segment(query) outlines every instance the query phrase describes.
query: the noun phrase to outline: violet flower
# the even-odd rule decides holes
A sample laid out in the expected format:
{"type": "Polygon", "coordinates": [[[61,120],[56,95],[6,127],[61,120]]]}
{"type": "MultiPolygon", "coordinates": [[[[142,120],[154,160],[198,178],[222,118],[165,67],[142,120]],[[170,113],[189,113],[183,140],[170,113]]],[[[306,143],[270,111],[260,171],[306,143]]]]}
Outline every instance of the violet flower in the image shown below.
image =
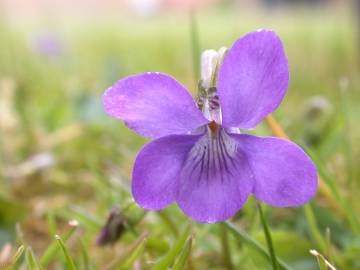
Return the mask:
{"type": "Polygon", "coordinates": [[[228,52],[223,61],[212,57],[205,58],[203,71],[212,66],[210,62],[216,59],[217,65],[208,72],[203,72],[201,85],[206,94],[201,97],[197,107],[191,96],[182,85],[168,75],[157,73],[148,73],[130,76],[117,82],[104,93],[103,100],[105,109],[108,114],[124,121],[126,125],[140,134],[154,139],[143,147],[136,159],[133,171],[132,192],[136,201],[142,208],[150,210],[160,210],[175,201],[186,215],[199,222],[212,223],[226,220],[235,214],[244,204],[251,193],[259,200],[275,207],[286,207],[303,205],[313,197],[317,190],[317,173],[314,164],[301,148],[287,140],[270,137],[260,137],[239,133],[239,129],[252,129],[279,106],[287,90],[289,78],[289,69],[282,43],[274,32],[266,30],[258,30],[239,39],[228,52]]]}
{"type": "Polygon", "coordinates": [[[62,54],[63,50],[63,45],[58,36],[53,33],[49,32],[44,32],[39,34],[34,38],[33,43],[33,50],[40,55],[50,58],[54,58],[58,57],[62,54]]]}

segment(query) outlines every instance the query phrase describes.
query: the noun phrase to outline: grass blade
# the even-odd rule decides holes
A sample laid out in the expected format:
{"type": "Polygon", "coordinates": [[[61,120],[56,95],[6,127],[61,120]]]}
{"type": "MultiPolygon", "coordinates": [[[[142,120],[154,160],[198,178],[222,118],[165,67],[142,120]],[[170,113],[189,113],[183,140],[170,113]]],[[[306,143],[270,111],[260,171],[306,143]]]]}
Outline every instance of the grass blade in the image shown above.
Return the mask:
{"type": "Polygon", "coordinates": [[[189,14],[190,18],[190,37],[192,53],[193,67],[193,72],[195,77],[195,81],[199,79],[200,60],[200,48],[199,35],[195,12],[192,9],[189,14]]]}
{"type": "Polygon", "coordinates": [[[67,247],[66,247],[64,242],[59,235],[56,235],[55,238],[57,241],[62,251],[65,256],[65,257],[67,264],[69,270],[76,270],[75,264],[74,263],[68,251],[67,247]]]}
{"type": "Polygon", "coordinates": [[[145,247],[148,234],[149,233],[145,232],[133,243],[131,247],[121,254],[113,261],[109,263],[105,268],[104,266],[104,270],[119,269],[130,269],[132,265],[135,261],[143,252],[145,247]]]}
{"type": "Polygon", "coordinates": [[[352,157],[353,156],[350,136],[351,132],[351,128],[349,119],[348,100],[349,82],[347,78],[341,78],[340,81],[340,100],[341,112],[340,116],[342,121],[343,127],[342,137],[343,141],[343,146],[344,156],[346,160],[345,165],[346,163],[347,177],[347,183],[349,187],[353,187],[353,177],[352,166],[353,162],[352,157]]]}
{"type": "Polygon", "coordinates": [[[323,251],[327,250],[326,249],[326,242],[319,230],[317,224],[315,216],[311,206],[311,204],[306,204],[303,208],[304,210],[308,225],[309,225],[310,232],[313,239],[321,249],[323,251]]]}
{"type": "Polygon", "coordinates": [[[166,211],[159,211],[158,214],[160,217],[169,228],[174,235],[176,236],[178,235],[178,231],[176,226],[171,218],[166,211]]]}
{"type": "Polygon", "coordinates": [[[18,269],[18,268],[17,264],[19,260],[25,249],[23,245],[22,245],[17,249],[16,253],[12,256],[10,260],[6,261],[3,263],[0,262],[0,270],[5,269],[3,270],[10,269],[18,269]]]}
{"type": "Polygon", "coordinates": [[[172,270],[183,270],[185,267],[188,260],[188,258],[191,252],[192,244],[192,236],[190,236],[186,242],[184,247],[183,248],[181,253],[172,270]]]}
{"type": "Polygon", "coordinates": [[[80,239],[80,244],[81,252],[83,263],[83,269],[85,270],[89,270],[91,269],[89,256],[88,251],[83,241],[81,240],[80,239]]]}
{"type": "Polygon", "coordinates": [[[191,229],[189,225],[187,225],[183,232],[179,237],[172,249],[157,263],[150,269],[155,270],[167,270],[174,262],[177,256],[178,256],[182,249],[189,235],[191,229]]]}
{"type": "Polygon", "coordinates": [[[98,231],[102,226],[102,220],[80,207],[78,206],[72,205],[60,213],[66,218],[71,219],[76,219],[83,227],[83,225],[95,231],[98,231]]]}
{"type": "Polygon", "coordinates": [[[317,259],[320,270],[336,270],[336,269],[330,262],[326,260],[324,256],[317,251],[315,250],[310,250],[310,254],[316,257],[317,259]]]}
{"type": "Polygon", "coordinates": [[[14,269],[18,269],[18,266],[16,265],[24,250],[24,246],[22,245],[18,248],[15,254],[10,258],[9,256],[12,256],[10,255],[11,249],[12,251],[11,245],[5,245],[3,249],[0,250],[0,256],[2,257],[0,263],[0,270],[14,269]],[[5,250],[6,248],[6,252],[5,250]]]}
{"type": "Polygon", "coordinates": [[[41,268],[35,256],[31,247],[28,247],[26,250],[25,257],[26,261],[27,269],[32,270],[41,270],[41,268]]]}
{"type": "MultiPolygon", "coordinates": [[[[49,264],[55,257],[58,251],[58,246],[57,242],[53,242],[53,243],[49,245],[49,246],[45,251],[43,255],[40,259],[40,265],[44,268],[46,269],[49,264]]],[[[76,231],[77,225],[73,223],[69,231],[66,232],[62,237],[63,241],[65,241],[66,242],[73,234],[76,231]]]]}
{"type": "Polygon", "coordinates": [[[332,177],[327,173],[323,165],[314,151],[304,145],[301,145],[309,155],[316,165],[319,174],[326,184],[330,189],[333,195],[339,203],[342,209],[345,211],[346,215],[344,215],[353,231],[355,233],[359,236],[360,236],[360,223],[351,205],[347,199],[339,193],[339,191],[335,185],[336,181],[334,181],[332,177]]]}
{"type": "Polygon", "coordinates": [[[57,227],[55,215],[53,212],[49,212],[47,215],[47,221],[50,235],[55,235],[57,232],[57,227]]]}
{"type": "Polygon", "coordinates": [[[121,265],[119,269],[123,270],[130,269],[136,260],[138,258],[142,255],[145,249],[146,243],[146,237],[144,237],[141,242],[138,243],[130,254],[129,253],[129,258],[121,265]]]}
{"type": "Polygon", "coordinates": [[[260,218],[263,228],[267,244],[270,255],[271,262],[272,264],[273,270],[278,270],[279,268],[276,256],[275,251],[272,240],[269,228],[266,220],[264,216],[260,202],[258,202],[258,208],[259,210],[260,218]]]}
{"type": "Polygon", "coordinates": [[[25,248],[22,244],[17,250],[15,254],[13,255],[12,260],[11,259],[13,265],[15,265],[18,261],[23,253],[25,249],[25,248]]]}
{"type": "Polygon", "coordinates": [[[231,253],[229,245],[228,236],[228,232],[224,224],[220,222],[220,226],[221,242],[223,254],[224,262],[226,269],[231,270],[235,269],[234,268],[231,257],[231,253]]]}
{"type": "MultiPolygon", "coordinates": [[[[259,254],[268,259],[270,259],[270,255],[266,249],[259,243],[250,236],[244,232],[242,231],[233,224],[227,221],[223,223],[227,228],[236,238],[238,240],[257,251],[259,254]]],[[[279,265],[282,269],[288,270],[292,270],[294,269],[281,259],[277,257],[277,261],[279,265]]]]}

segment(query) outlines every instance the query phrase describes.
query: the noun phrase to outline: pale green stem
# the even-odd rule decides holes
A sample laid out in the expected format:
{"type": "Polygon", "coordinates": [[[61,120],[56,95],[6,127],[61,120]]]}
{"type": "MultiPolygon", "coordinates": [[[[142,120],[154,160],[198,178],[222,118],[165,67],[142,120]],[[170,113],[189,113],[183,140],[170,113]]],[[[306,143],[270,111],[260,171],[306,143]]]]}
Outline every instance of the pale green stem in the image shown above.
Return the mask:
{"type": "Polygon", "coordinates": [[[199,70],[200,66],[199,62],[200,56],[200,45],[198,31],[198,27],[194,10],[190,10],[189,17],[190,15],[190,25],[191,45],[192,51],[193,69],[195,80],[199,80],[199,70]]]}
{"type": "Polygon", "coordinates": [[[232,261],[230,248],[228,238],[228,233],[224,223],[220,223],[221,242],[222,246],[223,257],[225,266],[227,270],[233,270],[234,268],[232,261]]]}
{"type": "Polygon", "coordinates": [[[262,203],[258,202],[258,206],[260,217],[261,222],[263,227],[264,233],[266,240],[272,264],[273,270],[279,270],[279,266],[277,260],[274,247],[272,241],[271,234],[264,215],[262,209],[261,204],[262,203]]]}

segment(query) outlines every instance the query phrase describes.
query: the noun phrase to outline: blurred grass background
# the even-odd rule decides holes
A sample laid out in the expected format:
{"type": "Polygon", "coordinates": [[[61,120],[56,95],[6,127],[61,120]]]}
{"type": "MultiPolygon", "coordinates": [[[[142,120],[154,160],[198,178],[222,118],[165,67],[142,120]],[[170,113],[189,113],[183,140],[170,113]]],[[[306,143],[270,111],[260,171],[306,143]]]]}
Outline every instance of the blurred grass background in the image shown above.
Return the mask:
{"type": "MultiPolygon", "coordinates": [[[[105,89],[121,78],[130,74],[151,71],[168,73],[176,78],[195,94],[197,80],[192,69],[192,55],[188,12],[166,9],[142,16],[127,9],[116,15],[86,18],[73,16],[52,16],[55,12],[39,17],[19,18],[8,12],[4,4],[0,18],[0,264],[9,263],[15,269],[37,269],[36,260],[45,269],[71,269],[71,264],[54,238],[55,234],[60,234],[77,269],[148,269],[153,266],[162,269],[168,250],[173,251],[172,260],[183,256],[187,262],[184,269],[271,269],[271,263],[255,249],[219,225],[202,225],[191,223],[191,230],[186,229],[188,220],[174,205],[160,212],[144,212],[131,202],[130,187],[132,165],[136,154],[146,141],[118,121],[105,115],[102,109],[101,96],[105,89]],[[122,230],[120,241],[107,247],[96,246],[95,241],[113,206],[125,209],[123,215],[127,224],[122,230]],[[18,259],[11,261],[14,253],[21,244],[26,249],[18,259]],[[50,50],[44,49],[43,40],[50,40],[50,50]],[[69,220],[77,220],[79,225],[69,224],[69,220]],[[189,256],[185,249],[191,245],[189,256]],[[191,233],[192,238],[185,243],[191,233]]],[[[289,6],[235,5],[230,1],[224,1],[219,4],[198,10],[196,17],[201,49],[230,47],[235,40],[248,32],[263,28],[274,29],[284,42],[291,70],[291,80],[288,95],[274,115],[292,139],[306,148],[314,158],[338,208],[334,208],[327,198],[318,195],[306,208],[277,209],[268,207],[264,208],[271,230],[277,255],[293,269],[324,269],[308,251],[315,248],[339,269],[360,269],[360,225],[359,221],[360,169],[358,165],[360,129],[358,124],[360,113],[358,25],[353,3],[348,1],[313,5],[289,6]]],[[[254,199],[250,200],[231,222],[266,249],[266,244],[254,199]]],[[[272,132],[262,123],[253,133],[270,136],[272,132]]]]}

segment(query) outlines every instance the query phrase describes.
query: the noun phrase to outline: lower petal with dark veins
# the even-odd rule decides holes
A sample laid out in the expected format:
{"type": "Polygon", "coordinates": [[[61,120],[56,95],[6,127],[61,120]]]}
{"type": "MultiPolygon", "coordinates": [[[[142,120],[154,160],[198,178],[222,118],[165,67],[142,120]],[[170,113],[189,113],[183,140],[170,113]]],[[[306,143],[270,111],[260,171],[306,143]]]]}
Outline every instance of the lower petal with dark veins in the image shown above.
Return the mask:
{"type": "Polygon", "coordinates": [[[238,146],[238,142],[230,137],[225,130],[221,129],[215,133],[209,132],[199,139],[190,151],[183,166],[179,181],[177,197],[176,201],[185,214],[199,222],[206,223],[213,223],[226,220],[235,214],[242,206],[246,202],[248,195],[252,192],[254,180],[247,159],[245,155],[238,146]]]}

